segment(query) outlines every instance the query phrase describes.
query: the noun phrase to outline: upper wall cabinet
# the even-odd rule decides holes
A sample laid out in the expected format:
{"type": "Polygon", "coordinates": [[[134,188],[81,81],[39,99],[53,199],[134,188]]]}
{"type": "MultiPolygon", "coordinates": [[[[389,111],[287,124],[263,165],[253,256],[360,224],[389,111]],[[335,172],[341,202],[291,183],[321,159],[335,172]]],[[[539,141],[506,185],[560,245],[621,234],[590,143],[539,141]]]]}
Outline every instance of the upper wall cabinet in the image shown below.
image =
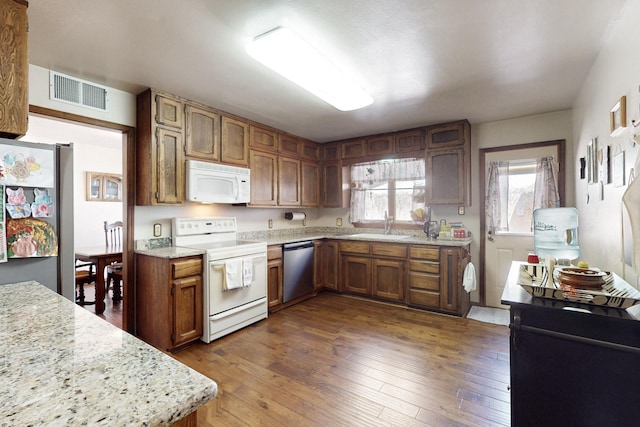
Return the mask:
{"type": "Polygon", "coordinates": [[[394,150],[395,137],[394,134],[385,134],[381,135],[377,135],[370,137],[366,138],[366,152],[367,156],[382,156],[389,155],[393,154],[394,150]]]}
{"type": "Polygon", "coordinates": [[[0,39],[0,104],[2,108],[0,115],[0,137],[11,138],[17,138],[26,134],[28,125],[28,100],[27,96],[28,84],[28,58],[27,54],[28,40],[27,1],[19,0],[2,0],[0,4],[0,27],[2,35],[0,39]]]}
{"type": "Polygon", "coordinates": [[[395,137],[395,150],[398,154],[416,152],[424,151],[426,146],[425,139],[425,131],[423,127],[418,129],[414,129],[398,132],[395,137]]]}
{"type": "Polygon", "coordinates": [[[220,148],[221,120],[220,115],[208,109],[201,108],[195,105],[187,104],[185,108],[186,129],[185,130],[185,152],[186,156],[207,161],[220,161],[220,148]]]}
{"type": "Polygon", "coordinates": [[[439,125],[429,126],[426,131],[427,148],[426,155],[426,197],[425,204],[430,205],[453,205],[470,206],[471,202],[470,171],[470,123],[466,120],[439,125]]]}
{"type": "Polygon", "coordinates": [[[278,152],[279,143],[279,139],[278,134],[275,130],[271,130],[251,125],[250,128],[250,136],[249,143],[250,149],[258,149],[266,151],[274,152],[278,152]]]}
{"type": "Polygon", "coordinates": [[[243,121],[223,116],[222,123],[221,162],[243,167],[247,167],[249,163],[249,135],[250,131],[248,123],[243,121]]]}
{"type": "Polygon", "coordinates": [[[181,204],[184,200],[184,162],[184,140],[182,126],[182,117],[184,109],[184,100],[150,89],[138,95],[137,100],[137,131],[136,154],[136,204],[141,205],[170,205],[181,204]]]}

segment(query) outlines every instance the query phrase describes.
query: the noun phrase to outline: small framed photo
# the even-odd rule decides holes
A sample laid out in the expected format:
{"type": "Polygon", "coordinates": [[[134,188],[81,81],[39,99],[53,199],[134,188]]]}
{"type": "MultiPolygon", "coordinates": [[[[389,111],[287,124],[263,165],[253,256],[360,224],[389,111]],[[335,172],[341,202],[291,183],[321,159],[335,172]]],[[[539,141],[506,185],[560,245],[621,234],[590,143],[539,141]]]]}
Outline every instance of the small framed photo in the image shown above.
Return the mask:
{"type": "Polygon", "coordinates": [[[598,166],[599,180],[601,183],[608,184],[611,182],[610,177],[610,150],[608,145],[598,148],[597,155],[597,160],[598,166]]]}
{"type": "Polygon", "coordinates": [[[610,128],[611,136],[615,136],[621,133],[626,127],[626,96],[622,96],[613,107],[610,111],[610,128]]]}

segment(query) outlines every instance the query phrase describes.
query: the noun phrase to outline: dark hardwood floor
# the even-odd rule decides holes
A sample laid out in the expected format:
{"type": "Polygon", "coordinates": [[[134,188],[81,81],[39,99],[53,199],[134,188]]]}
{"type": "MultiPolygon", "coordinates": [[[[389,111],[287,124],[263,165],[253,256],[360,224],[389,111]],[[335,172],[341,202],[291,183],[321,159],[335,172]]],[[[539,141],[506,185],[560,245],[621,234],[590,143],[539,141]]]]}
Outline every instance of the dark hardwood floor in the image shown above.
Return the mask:
{"type": "Polygon", "coordinates": [[[198,342],[172,356],[216,381],[219,388],[218,396],[198,411],[199,426],[475,426],[508,426],[510,422],[509,393],[509,331],[506,327],[328,293],[323,294],[273,314],[267,319],[209,344],[198,342]]]}
{"type": "MultiPolygon", "coordinates": [[[[105,311],[97,316],[104,319],[108,322],[122,329],[122,307],[123,305],[121,301],[113,302],[112,299],[112,292],[110,289],[105,297],[105,311]]],[[[95,301],[95,284],[93,283],[85,285],[85,301],[95,301]]],[[[95,315],[95,304],[81,306],[95,315]]]]}

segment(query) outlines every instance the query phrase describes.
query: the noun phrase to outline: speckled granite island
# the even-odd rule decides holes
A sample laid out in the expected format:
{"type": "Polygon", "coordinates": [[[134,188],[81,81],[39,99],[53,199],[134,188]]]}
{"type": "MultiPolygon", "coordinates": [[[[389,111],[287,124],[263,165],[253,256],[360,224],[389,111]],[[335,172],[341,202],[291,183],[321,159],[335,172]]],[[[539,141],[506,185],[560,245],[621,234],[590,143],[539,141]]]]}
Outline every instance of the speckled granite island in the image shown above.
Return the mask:
{"type": "Polygon", "coordinates": [[[36,425],[59,426],[88,425],[113,426],[162,426],[176,423],[194,425],[196,409],[215,397],[218,384],[131,335],[110,324],[36,282],[32,281],[0,286],[0,385],[0,426],[19,426],[36,425]]]}

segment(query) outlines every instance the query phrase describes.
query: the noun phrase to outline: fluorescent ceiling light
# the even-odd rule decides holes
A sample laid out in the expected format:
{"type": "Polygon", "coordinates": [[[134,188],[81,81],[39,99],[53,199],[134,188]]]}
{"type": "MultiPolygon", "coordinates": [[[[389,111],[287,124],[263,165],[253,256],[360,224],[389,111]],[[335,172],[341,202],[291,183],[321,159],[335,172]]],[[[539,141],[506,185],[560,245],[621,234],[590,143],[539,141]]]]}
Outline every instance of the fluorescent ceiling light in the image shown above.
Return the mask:
{"type": "Polygon", "coordinates": [[[285,28],[279,27],[255,38],[246,48],[247,53],[260,62],[295,83],[342,111],[349,111],[367,106],[373,102],[373,98],[354,82],[304,41],[291,31],[285,28]]]}

